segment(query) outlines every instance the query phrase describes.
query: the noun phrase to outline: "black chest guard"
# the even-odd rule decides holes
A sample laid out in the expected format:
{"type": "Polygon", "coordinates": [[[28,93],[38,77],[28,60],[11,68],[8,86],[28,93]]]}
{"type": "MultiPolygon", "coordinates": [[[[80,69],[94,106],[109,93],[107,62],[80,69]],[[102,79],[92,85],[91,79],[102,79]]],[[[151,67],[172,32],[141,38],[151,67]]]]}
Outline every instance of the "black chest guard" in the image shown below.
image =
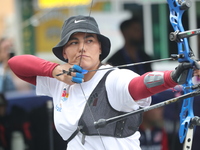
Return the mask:
{"type": "Polygon", "coordinates": [[[113,123],[107,124],[104,128],[100,128],[97,130],[94,125],[94,120],[97,121],[100,119],[106,119],[117,116],[123,114],[124,114],[124,112],[120,112],[113,109],[108,100],[105,84],[106,79],[107,75],[112,71],[108,71],[100,81],[96,87],[91,94],[87,102],[86,106],[82,115],[79,121],[79,127],[81,127],[81,133],[85,135],[97,135],[110,136],[120,138],[127,137],[134,134],[138,129],[138,128],[142,121],[142,114],[140,114],[132,115],[122,120],[113,123]]]}

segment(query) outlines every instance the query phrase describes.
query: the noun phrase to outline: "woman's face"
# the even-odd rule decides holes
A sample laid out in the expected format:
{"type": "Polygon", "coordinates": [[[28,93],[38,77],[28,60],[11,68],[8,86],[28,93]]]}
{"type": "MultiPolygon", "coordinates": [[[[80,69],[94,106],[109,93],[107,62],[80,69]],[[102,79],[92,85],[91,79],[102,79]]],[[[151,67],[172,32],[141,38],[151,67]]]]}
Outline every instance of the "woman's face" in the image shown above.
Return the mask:
{"type": "Polygon", "coordinates": [[[67,44],[64,46],[63,51],[63,57],[66,59],[68,59],[68,63],[72,64],[76,64],[81,66],[84,69],[88,70],[92,70],[97,69],[100,63],[100,59],[99,59],[101,52],[101,45],[98,39],[96,34],[87,33],[77,32],[79,33],[74,33],[70,38],[67,44]]]}

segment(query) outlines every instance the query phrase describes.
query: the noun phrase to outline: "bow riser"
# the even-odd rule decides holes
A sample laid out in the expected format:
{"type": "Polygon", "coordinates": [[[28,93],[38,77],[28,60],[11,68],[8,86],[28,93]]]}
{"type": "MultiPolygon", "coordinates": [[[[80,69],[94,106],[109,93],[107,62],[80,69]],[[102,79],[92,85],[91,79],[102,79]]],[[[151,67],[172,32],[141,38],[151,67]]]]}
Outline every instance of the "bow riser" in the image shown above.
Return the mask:
{"type": "MultiPolygon", "coordinates": [[[[189,1],[179,0],[167,0],[168,4],[169,4],[170,14],[170,21],[173,28],[176,33],[183,32],[184,30],[182,23],[182,17],[185,10],[189,8],[190,4],[189,1]]],[[[183,101],[183,103],[180,115],[180,121],[179,138],[181,143],[183,143],[184,140],[189,127],[190,121],[194,116],[193,109],[193,96],[192,98],[188,98],[183,101]]],[[[194,55],[193,52],[190,50],[187,38],[182,38],[184,39],[178,39],[176,40],[178,48],[178,54],[184,56],[180,58],[177,60],[180,62],[190,62],[193,66],[195,65],[194,58],[193,59],[194,55]]],[[[193,69],[190,69],[187,73],[186,83],[184,84],[183,85],[184,94],[195,91],[191,88],[193,86],[192,79],[193,73],[193,69]]]]}

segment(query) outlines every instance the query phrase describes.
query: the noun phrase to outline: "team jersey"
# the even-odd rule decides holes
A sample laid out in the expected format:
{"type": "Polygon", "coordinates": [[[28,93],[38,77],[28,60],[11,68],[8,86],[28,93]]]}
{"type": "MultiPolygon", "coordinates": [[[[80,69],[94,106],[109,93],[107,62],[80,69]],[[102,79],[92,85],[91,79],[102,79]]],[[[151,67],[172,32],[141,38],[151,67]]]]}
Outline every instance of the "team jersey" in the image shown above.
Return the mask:
{"type": "MultiPolygon", "coordinates": [[[[38,76],[37,78],[36,91],[38,95],[45,95],[49,96],[53,98],[54,108],[54,119],[55,125],[57,130],[64,140],[67,140],[71,135],[77,128],[79,119],[80,119],[88,98],[98,83],[107,71],[106,69],[101,71],[97,71],[91,80],[87,81],[80,84],[75,84],[70,86],[53,78],[38,76]]],[[[105,83],[109,101],[112,107],[117,110],[127,112],[139,109],[139,107],[145,107],[150,105],[151,101],[150,97],[136,101],[134,101],[129,92],[128,87],[130,82],[133,78],[139,75],[129,70],[123,69],[114,69],[108,76],[105,83]]],[[[139,141],[140,133],[136,132],[135,134],[129,137],[125,138],[117,138],[102,136],[86,136],[84,145],[82,142],[82,134],[78,133],[68,144],[68,150],[77,150],[75,149],[84,150],[102,150],[106,148],[106,150],[112,149],[119,150],[123,149],[124,150],[140,150],[140,146],[139,141]]],[[[100,68],[110,67],[107,65],[100,68]]]]}

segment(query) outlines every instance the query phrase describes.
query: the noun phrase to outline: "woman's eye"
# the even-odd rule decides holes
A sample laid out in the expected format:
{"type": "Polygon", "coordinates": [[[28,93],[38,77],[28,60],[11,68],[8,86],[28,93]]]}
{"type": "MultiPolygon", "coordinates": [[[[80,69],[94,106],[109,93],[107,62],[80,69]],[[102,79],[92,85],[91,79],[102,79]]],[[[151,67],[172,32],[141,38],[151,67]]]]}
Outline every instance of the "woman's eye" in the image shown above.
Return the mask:
{"type": "Polygon", "coordinates": [[[74,45],[78,43],[79,42],[71,42],[70,45],[74,45]]]}
{"type": "Polygon", "coordinates": [[[90,43],[94,40],[87,40],[87,43],[90,43]]]}

